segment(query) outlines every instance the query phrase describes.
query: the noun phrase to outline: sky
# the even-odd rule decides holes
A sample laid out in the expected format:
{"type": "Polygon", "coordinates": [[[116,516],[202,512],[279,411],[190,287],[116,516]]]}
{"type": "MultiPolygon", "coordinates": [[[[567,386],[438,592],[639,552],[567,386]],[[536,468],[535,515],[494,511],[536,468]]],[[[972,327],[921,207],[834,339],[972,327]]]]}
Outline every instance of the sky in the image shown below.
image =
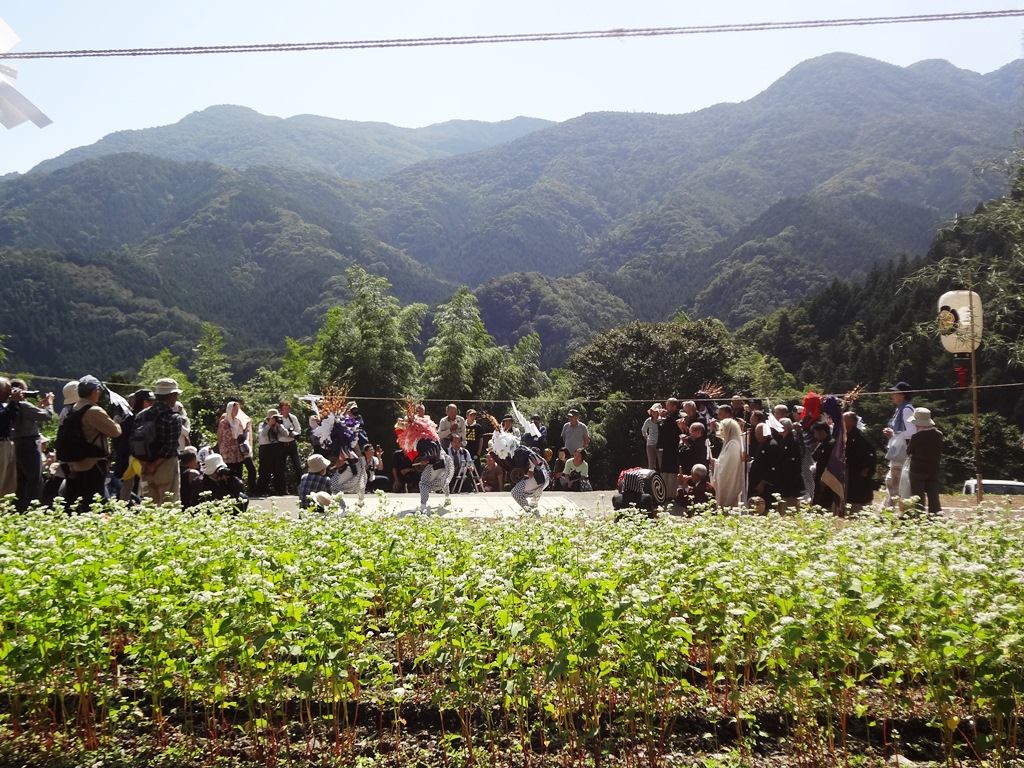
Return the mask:
{"type": "MultiPolygon", "coordinates": [[[[926,59],[943,58],[960,67],[986,74],[1021,56],[1024,17],[1006,19],[600,40],[398,49],[92,59],[46,59],[17,61],[19,90],[55,121],[42,130],[29,123],[0,133],[0,174],[26,171],[38,163],[116,131],[166,125],[212,105],[237,104],[277,117],[308,114],[417,127],[453,119],[502,120],[522,115],[560,121],[595,111],[687,113],[718,103],[743,101],[757,95],[801,61],[832,52],[852,52],[902,66],[926,59]]],[[[689,26],[1024,9],[1024,0],[832,0],[828,3],[806,0],[731,0],[727,3],[699,0],[518,0],[514,3],[404,0],[288,0],[177,0],[171,4],[117,0],[16,0],[0,6],[0,15],[22,39],[12,51],[156,47],[381,39],[689,26]]]]}

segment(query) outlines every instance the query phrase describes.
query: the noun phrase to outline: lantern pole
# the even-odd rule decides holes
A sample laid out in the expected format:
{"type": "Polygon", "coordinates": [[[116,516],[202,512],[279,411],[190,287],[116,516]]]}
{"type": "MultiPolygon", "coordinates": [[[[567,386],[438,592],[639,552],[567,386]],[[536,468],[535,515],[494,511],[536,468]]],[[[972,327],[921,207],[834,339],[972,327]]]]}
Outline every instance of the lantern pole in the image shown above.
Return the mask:
{"type": "Polygon", "coordinates": [[[980,431],[977,380],[976,349],[976,340],[974,328],[974,293],[972,289],[969,294],[969,304],[972,321],[970,330],[971,336],[971,351],[970,355],[971,367],[971,382],[974,432],[974,457],[976,472],[976,502],[980,506],[983,500],[983,487],[980,460],[980,431]]]}

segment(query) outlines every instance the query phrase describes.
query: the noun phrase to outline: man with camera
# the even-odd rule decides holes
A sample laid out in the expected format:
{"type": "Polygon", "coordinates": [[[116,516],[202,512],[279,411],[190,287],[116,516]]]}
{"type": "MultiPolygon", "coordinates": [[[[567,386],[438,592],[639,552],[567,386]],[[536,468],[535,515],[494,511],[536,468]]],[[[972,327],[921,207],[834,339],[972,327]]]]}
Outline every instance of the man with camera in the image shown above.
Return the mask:
{"type": "Polygon", "coordinates": [[[281,445],[285,460],[291,463],[291,469],[297,485],[303,473],[303,467],[299,457],[297,439],[301,433],[301,426],[298,419],[291,411],[291,403],[287,400],[282,400],[279,404],[282,430],[279,435],[279,441],[281,445]]]}
{"type": "Polygon", "coordinates": [[[39,424],[53,419],[53,393],[46,393],[39,401],[38,407],[29,402],[26,398],[39,396],[39,391],[29,390],[24,380],[14,379],[10,381],[11,389],[9,397],[10,402],[15,404],[16,410],[11,427],[10,436],[14,445],[16,473],[17,511],[25,511],[31,502],[39,499],[41,487],[41,455],[39,449],[39,424]]]}
{"type": "Polygon", "coordinates": [[[246,511],[249,501],[244,491],[244,485],[241,479],[235,476],[219,454],[212,453],[207,455],[203,466],[204,472],[203,477],[193,478],[190,496],[193,505],[208,501],[217,501],[228,498],[236,499],[237,503],[235,507],[237,511],[246,511]]]}
{"type": "Polygon", "coordinates": [[[261,424],[258,433],[258,443],[259,461],[257,485],[259,495],[270,496],[270,486],[273,481],[274,496],[283,496],[286,492],[285,472],[286,468],[287,446],[281,442],[281,436],[289,434],[284,419],[276,408],[268,409],[266,418],[261,424]]]}

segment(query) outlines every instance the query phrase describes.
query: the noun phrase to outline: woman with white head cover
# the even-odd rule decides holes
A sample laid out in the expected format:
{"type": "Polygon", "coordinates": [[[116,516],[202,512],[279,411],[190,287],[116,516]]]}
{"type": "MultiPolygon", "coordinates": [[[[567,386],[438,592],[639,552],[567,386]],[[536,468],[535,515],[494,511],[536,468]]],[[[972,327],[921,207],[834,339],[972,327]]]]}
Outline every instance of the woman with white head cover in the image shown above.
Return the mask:
{"type": "Polygon", "coordinates": [[[243,465],[249,474],[248,478],[251,494],[255,483],[256,473],[252,457],[252,421],[237,401],[229,401],[218,426],[218,445],[222,459],[237,477],[241,478],[243,465]]]}
{"type": "Polygon", "coordinates": [[[714,465],[714,485],[717,501],[721,508],[736,508],[742,505],[743,480],[744,466],[742,458],[742,432],[738,422],[732,418],[727,418],[720,421],[719,432],[724,445],[714,465]]]}

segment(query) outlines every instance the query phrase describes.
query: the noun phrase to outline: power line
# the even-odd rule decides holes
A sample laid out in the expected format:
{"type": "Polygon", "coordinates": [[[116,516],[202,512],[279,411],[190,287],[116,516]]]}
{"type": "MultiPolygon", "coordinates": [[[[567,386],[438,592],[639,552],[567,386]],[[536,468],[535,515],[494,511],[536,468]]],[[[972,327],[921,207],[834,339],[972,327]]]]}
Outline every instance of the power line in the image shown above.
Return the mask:
{"type": "MultiPolygon", "coordinates": [[[[608,403],[608,399],[597,399],[581,396],[571,396],[567,398],[554,399],[548,398],[525,398],[534,403],[562,403],[570,401],[576,404],[598,405],[608,403]]],[[[21,378],[35,382],[40,381],[53,382],[62,385],[69,381],[75,381],[78,377],[61,377],[47,376],[28,373],[8,374],[1,374],[10,378],[21,378]]],[[[931,394],[935,396],[952,392],[966,392],[967,388],[952,386],[921,388],[906,390],[905,394],[931,394]]],[[[349,399],[402,403],[405,395],[383,396],[360,395],[350,391],[349,399]]],[[[109,388],[122,389],[129,391],[150,388],[152,384],[109,381],[102,383],[109,388]]],[[[423,404],[462,403],[476,403],[487,400],[483,398],[472,399],[428,398],[422,400],[423,404]]],[[[978,385],[977,390],[989,390],[1019,388],[1024,387],[1024,381],[999,384],[978,385]]],[[[877,391],[860,391],[857,397],[888,396],[892,394],[892,390],[885,389],[877,391]]],[[[774,400],[778,397],[777,393],[741,395],[746,399],[774,400]]],[[[616,402],[631,404],[651,404],[652,396],[639,399],[617,399],[616,402]]],[[[270,396],[274,398],[280,396],[278,392],[248,390],[253,394],[270,396]]],[[[840,399],[845,398],[846,392],[824,393],[819,394],[823,398],[833,395],[840,399]]],[[[713,399],[722,402],[727,402],[731,397],[725,394],[713,399]]],[[[235,390],[243,390],[245,386],[235,386],[235,390]]]]}
{"type": "Polygon", "coordinates": [[[261,43],[225,45],[35,51],[1,54],[0,59],[102,58],[177,55],[204,55],[238,53],[273,53],[330,50],[372,49],[565,41],[595,39],[713,34],[919,23],[1000,19],[1024,16],[1024,9],[1011,10],[868,17],[780,22],[745,23],[700,26],[682,26],[559,32],[366,40],[292,43],[261,43]]]}

